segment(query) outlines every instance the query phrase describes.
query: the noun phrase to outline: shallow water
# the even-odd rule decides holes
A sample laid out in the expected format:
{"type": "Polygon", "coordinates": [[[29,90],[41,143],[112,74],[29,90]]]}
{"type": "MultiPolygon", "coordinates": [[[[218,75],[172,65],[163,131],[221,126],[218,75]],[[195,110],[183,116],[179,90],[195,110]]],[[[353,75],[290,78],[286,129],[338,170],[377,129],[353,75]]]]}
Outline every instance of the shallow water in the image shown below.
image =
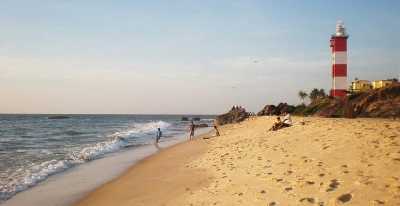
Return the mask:
{"type": "MultiPolygon", "coordinates": [[[[96,162],[91,160],[106,159],[116,155],[122,157],[124,152],[136,150],[142,148],[148,147],[154,143],[155,130],[160,127],[163,132],[162,145],[167,145],[180,140],[182,135],[187,131],[187,122],[180,121],[181,116],[175,115],[72,115],[67,119],[47,119],[48,115],[0,115],[0,202],[12,197],[17,193],[33,187],[43,181],[56,174],[67,171],[75,167],[96,162]]],[[[152,153],[150,148],[146,152],[132,153],[133,158],[128,158],[132,163],[141,157],[152,153]]],[[[199,116],[203,119],[198,123],[211,123],[213,116],[199,116]]],[[[103,174],[107,177],[124,168],[119,167],[108,174],[103,174]]],[[[92,182],[99,185],[101,180],[92,182]]],[[[116,158],[114,163],[118,162],[116,158]]]]}

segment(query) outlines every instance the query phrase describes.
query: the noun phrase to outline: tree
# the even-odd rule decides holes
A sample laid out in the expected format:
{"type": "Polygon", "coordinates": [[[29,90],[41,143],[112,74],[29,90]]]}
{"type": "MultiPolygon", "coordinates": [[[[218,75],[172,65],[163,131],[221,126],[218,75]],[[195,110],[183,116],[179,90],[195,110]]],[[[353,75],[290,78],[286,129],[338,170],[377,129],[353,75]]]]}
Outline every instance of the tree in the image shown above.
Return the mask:
{"type": "Polygon", "coordinates": [[[319,91],[318,96],[319,98],[323,98],[327,96],[324,90],[324,89],[321,88],[319,91]]]}
{"type": "Polygon", "coordinates": [[[314,88],[314,90],[313,88],[309,95],[309,99],[310,97],[311,101],[314,101],[318,99],[322,99],[326,97],[327,95],[324,90],[324,89],[321,88],[321,89],[314,88]]]}
{"type": "Polygon", "coordinates": [[[309,98],[312,100],[310,101],[314,101],[318,98],[319,94],[319,90],[316,88],[312,89],[312,90],[309,95],[309,98]]]}
{"type": "Polygon", "coordinates": [[[390,79],[386,79],[393,82],[398,82],[400,81],[396,78],[392,78],[390,79]]]}
{"type": "Polygon", "coordinates": [[[304,105],[304,102],[305,98],[309,95],[304,91],[300,90],[298,93],[299,98],[300,98],[304,105]]]}

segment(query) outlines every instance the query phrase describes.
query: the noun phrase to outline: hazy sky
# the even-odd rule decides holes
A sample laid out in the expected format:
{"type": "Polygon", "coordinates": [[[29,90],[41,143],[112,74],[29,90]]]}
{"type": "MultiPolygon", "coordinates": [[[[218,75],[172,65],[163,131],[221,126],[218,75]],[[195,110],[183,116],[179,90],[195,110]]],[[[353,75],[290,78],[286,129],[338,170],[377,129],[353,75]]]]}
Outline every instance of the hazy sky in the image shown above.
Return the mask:
{"type": "Polygon", "coordinates": [[[154,1],[48,0],[36,1],[2,0],[0,6],[0,113],[222,113],[234,104],[243,105],[251,111],[258,111],[266,104],[282,102],[299,103],[297,92],[301,89],[309,90],[315,87],[329,89],[331,85],[331,66],[329,40],[338,19],[343,20],[350,35],[348,44],[349,56],[349,79],[382,79],[400,76],[400,1],[231,1],[154,1]]]}

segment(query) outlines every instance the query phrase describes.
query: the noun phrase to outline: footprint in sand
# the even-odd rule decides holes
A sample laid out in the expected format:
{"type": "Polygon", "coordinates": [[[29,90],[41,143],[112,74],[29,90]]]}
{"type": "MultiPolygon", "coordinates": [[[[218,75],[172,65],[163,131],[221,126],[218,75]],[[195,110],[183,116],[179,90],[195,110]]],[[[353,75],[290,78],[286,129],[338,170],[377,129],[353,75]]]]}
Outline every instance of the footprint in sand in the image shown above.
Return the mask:
{"type": "Polygon", "coordinates": [[[384,205],[386,203],[384,201],[378,200],[374,200],[374,202],[380,205],[384,205]]]}
{"type": "Polygon", "coordinates": [[[338,197],[337,200],[338,202],[343,204],[344,203],[349,202],[352,198],[352,194],[348,193],[347,193],[345,194],[344,194],[338,197]]]}
{"type": "Polygon", "coordinates": [[[292,190],[294,189],[291,187],[286,187],[285,190],[287,192],[291,191],[292,190]]]}
{"type": "Polygon", "coordinates": [[[313,181],[307,181],[305,182],[309,185],[314,185],[316,183],[313,181]]]}
{"type": "Polygon", "coordinates": [[[307,202],[313,204],[315,203],[315,199],[312,197],[305,197],[307,198],[303,198],[298,201],[303,202],[307,202]]]}
{"type": "Polygon", "coordinates": [[[273,201],[274,202],[271,202],[267,205],[272,206],[276,206],[277,204],[277,203],[273,201]]]}
{"type": "Polygon", "coordinates": [[[341,184],[337,181],[339,180],[333,179],[329,185],[329,187],[326,191],[326,192],[330,192],[336,190],[334,189],[338,189],[336,188],[341,184]]]}

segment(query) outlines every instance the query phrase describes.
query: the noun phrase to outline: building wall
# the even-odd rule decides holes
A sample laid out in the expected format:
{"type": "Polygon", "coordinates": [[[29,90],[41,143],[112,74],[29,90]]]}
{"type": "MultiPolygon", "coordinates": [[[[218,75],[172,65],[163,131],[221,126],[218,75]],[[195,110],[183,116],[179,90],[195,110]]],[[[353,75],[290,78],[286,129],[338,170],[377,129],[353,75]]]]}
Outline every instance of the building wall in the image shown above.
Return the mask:
{"type": "Polygon", "coordinates": [[[386,80],[377,80],[372,82],[372,87],[373,89],[377,89],[385,87],[393,83],[392,81],[386,80]]]}
{"type": "Polygon", "coordinates": [[[371,89],[372,87],[371,83],[369,81],[365,80],[357,80],[359,81],[352,82],[351,89],[354,92],[358,92],[367,91],[371,89]]]}

